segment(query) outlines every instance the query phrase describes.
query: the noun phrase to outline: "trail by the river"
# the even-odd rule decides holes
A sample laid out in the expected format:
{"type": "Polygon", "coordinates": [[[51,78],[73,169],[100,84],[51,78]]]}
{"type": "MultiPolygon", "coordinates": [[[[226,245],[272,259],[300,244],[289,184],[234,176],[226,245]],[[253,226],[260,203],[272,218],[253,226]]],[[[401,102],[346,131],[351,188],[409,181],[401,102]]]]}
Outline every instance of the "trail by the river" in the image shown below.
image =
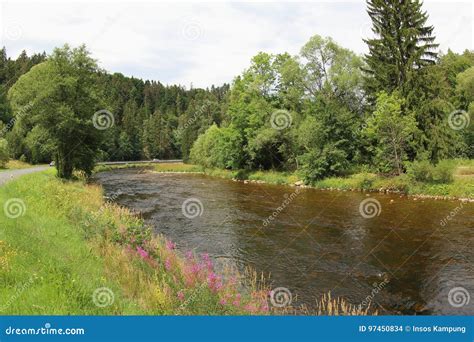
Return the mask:
{"type": "Polygon", "coordinates": [[[37,167],[28,168],[24,169],[10,170],[0,172],[0,186],[4,185],[7,182],[15,178],[19,177],[23,175],[29,174],[42,171],[48,169],[48,166],[39,166],[37,167]]]}

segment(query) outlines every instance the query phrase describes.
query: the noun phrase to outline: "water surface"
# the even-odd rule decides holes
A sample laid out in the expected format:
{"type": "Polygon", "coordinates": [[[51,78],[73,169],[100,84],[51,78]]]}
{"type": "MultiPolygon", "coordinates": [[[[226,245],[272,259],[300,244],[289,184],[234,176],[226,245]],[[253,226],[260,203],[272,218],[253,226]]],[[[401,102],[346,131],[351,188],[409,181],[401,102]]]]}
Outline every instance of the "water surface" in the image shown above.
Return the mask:
{"type": "Polygon", "coordinates": [[[157,233],[161,233],[177,243],[180,249],[208,253],[217,260],[227,260],[241,267],[250,265],[260,272],[269,273],[272,287],[287,287],[297,299],[297,304],[314,305],[316,298],[329,291],[336,296],[343,296],[356,305],[370,299],[382,314],[474,314],[474,204],[454,201],[417,200],[396,195],[368,194],[356,192],[334,192],[303,189],[297,190],[293,187],[237,182],[193,174],[155,174],[129,169],[99,173],[95,179],[103,185],[107,196],[112,197],[120,204],[140,212],[157,233]],[[470,302],[462,307],[453,307],[448,301],[449,291],[455,287],[464,287],[470,294],[470,302]],[[372,218],[364,218],[359,211],[360,202],[374,197],[380,204],[380,213],[372,218]],[[183,202],[192,198],[201,201],[203,210],[200,216],[189,218],[182,213],[183,202]]]}

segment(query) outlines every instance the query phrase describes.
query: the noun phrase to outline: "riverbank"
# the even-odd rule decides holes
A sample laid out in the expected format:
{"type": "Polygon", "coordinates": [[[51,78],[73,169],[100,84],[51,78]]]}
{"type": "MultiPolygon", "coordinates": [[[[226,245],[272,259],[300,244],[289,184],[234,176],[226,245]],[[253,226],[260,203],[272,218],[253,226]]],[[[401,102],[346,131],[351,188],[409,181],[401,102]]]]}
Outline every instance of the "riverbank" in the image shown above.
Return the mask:
{"type": "MultiPolygon", "coordinates": [[[[263,183],[307,187],[323,190],[352,191],[391,193],[411,196],[415,198],[449,199],[451,200],[474,201],[474,166],[472,161],[466,161],[455,169],[452,182],[448,183],[432,183],[416,181],[406,174],[392,177],[385,177],[371,173],[360,173],[345,177],[336,177],[328,178],[309,184],[305,184],[297,173],[269,171],[260,171],[208,169],[196,165],[179,163],[173,164],[154,164],[146,165],[152,172],[169,173],[201,173],[211,176],[245,182],[263,183]]],[[[96,168],[96,172],[110,170],[118,168],[141,167],[145,165],[131,165],[109,166],[96,168]]]]}
{"type": "Polygon", "coordinates": [[[102,190],[99,186],[86,184],[82,181],[64,182],[54,177],[54,169],[13,180],[0,188],[0,201],[4,209],[0,219],[0,282],[0,314],[55,315],[129,315],[151,314],[155,315],[194,314],[212,315],[265,314],[269,311],[267,300],[267,290],[257,289],[255,283],[249,284],[244,292],[238,291],[241,286],[236,279],[226,280],[215,272],[211,261],[207,255],[198,256],[188,253],[185,257],[176,252],[174,243],[161,237],[153,237],[149,228],[145,227],[142,220],[127,210],[116,205],[104,202],[102,190]]]}
{"type": "Polygon", "coordinates": [[[0,172],[11,170],[23,169],[36,167],[41,165],[34,165],[24,162],[17,160],[9,160],[7,163],[5,168],[0,168],[0,172]]]}

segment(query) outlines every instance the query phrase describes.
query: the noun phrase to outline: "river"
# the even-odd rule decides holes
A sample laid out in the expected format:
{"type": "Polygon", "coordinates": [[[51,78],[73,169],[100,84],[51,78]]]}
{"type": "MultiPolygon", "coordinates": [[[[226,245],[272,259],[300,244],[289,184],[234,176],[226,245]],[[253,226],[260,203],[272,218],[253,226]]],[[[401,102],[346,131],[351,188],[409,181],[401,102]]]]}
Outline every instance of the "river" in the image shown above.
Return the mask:
{"type": "Polygon", "coordinates": [[[271,287],[286,287],[294,296],[294,305],[303,304],[311,307],[321,295],[331,290],[332,296],[342,296],[355,305],[365,304],[369,301],[383,314],[474,314],[474,204],[468,203],[411,198],[403,196],[356,192],[323,191],[275,185],[236,182],[197,174],[163,174],[144,172],[140,169],[127,169],[98,173],[94,180],[103,185],[106,194],[118,203],[141,213],[143,217],[155,230],[177,243],[179,249],[183,251],[193,250],[197,253],[209,253],[214,259],[234,263],[240,267],[251,266],[259,272],[270,274],[271,287]]]}

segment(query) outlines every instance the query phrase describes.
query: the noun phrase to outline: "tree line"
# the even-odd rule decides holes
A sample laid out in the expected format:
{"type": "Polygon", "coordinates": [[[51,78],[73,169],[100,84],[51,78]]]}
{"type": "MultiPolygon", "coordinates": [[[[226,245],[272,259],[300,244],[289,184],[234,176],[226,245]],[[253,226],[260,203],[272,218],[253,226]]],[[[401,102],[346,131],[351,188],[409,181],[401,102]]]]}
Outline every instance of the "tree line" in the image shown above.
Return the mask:
{"type": "Polygon", "coordinates": [[[368,0],[368,12],[373,24],[373,37],[364,40],[370,50],[366,55],[360,56],[336,43],[332,38],[315,35],[302,47],[299,55],[259,53],[251,60],[250,66],[230,84],[203,90],[142,80],[116,73],[112,74],[100,69],[85,47],[71,48],[67,46],[55,49],[51,55],[40,54],[29,57],[24,52],[15,60],[8,58],[3,48],[0,64],[0,119],[3,123],[2,131],[7,139],[0,146],[8,146],[9,156],[34,163],[55,160],[61,177],[70,177],[75,169],[90,173],[96,160],[130,160],[160,158],[180,158],[208,167],[292,171],[298,170],[309,182],[329,176],[339,176],[361,171],[401,174],[413,163],[436,164],[451,158],[473,158],[473,127],[470,123],[474,110],[474,51],[439,53],[432,27],[420,1],[368,0]]]}
{"type": "Polygon", "coordinates": [[[329,38],[314,35],[302,48],[299,55],[260,53],[252,59],[250,67],[236,78],[230,91],[228,109],[222,124],[213,126],[197,139],[191,152],[192,161],[209,167],[290,170],[299,170],[309,182],[329,176],[339,176],[360,171],[400,174],[404,172],[409,164],[435,164],[450,158],[473,157],[473,127],[469,124],[474,111],[474,50],[458,54],[449,51],[445,54],[439,54],[432,26],[427,25],[428,15],[422,9],[421,1],[369,0],[368,13],[372,20],[374,37],[365,40],[370,52],[360,57],[329,38]]]}
{"type": "Polygon", "coordinates": [[[194,140],[214,123],[220,124],[223,116],[229,85],[213,86],[207,89],[187,88],[177,85],[164,85],[159,82],[127,77],[119,73],[110,74],[100,69],[84,45],[75,49],[66,45],[56,49],[48,56],[44,53],[29,57],[24,50],[17,59],[8,58],[5,47],[0,52],[0,124],[3,152],[8,148],[7,154],[12,158],[32,163],[43,163],[55,160],[57,166],[68,165],[59,175],[71,176],[74,167],[89,174],[96,161],[115,161],[149,159],[188,158],[194,140]],[[99,116],[97,120],[111,120],[106,127],[100,127],[100,122],[93,122],[95,112],[100,111],[111,117],[99,116]]]}

